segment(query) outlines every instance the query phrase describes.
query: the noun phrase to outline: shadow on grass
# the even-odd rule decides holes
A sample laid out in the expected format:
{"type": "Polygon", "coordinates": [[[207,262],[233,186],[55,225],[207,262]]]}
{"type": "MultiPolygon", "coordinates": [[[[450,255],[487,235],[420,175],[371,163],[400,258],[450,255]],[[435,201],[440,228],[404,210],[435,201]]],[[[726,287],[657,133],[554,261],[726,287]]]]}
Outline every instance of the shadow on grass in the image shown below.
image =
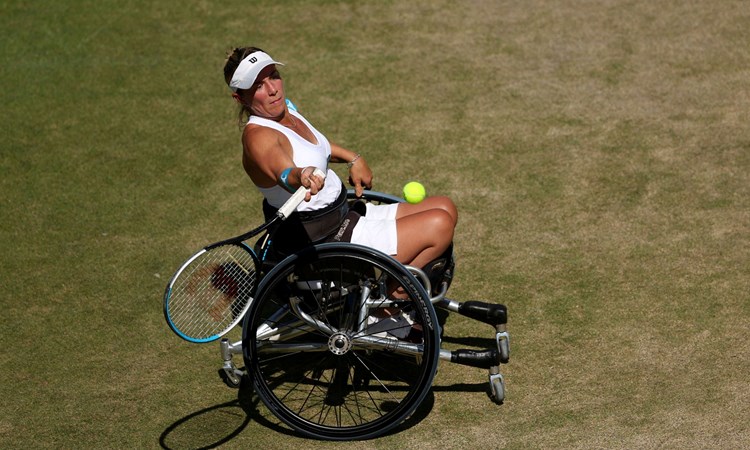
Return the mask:
{"type": "Polygon", "coordinates": [[[239,401],[231,401],[199,410],[180,419],[165,429],[161,435],[159,441],[161,447],[167,449],[205,449],[214,448],[230,441],[242,432],[251,420],[250,416],[244,413],[239,401]]]}
{"type": "Polygon", "coordinates": [[[458,344],[464,346],[482,349],[489,349],[496,348],[497,345],[495,340],[491,338],[462,337],[456,337],[444,336],[441,341],[445,343],[449,343],[458,344]]]}
{"type": "Polygon", "coordinates": [[[182,449],[209,449],[218,447],[229,442],[243,432],[249,423],[253,421],[267,428],[282,434],[293,436],[293,432],[279,425],[268,420],[259,413],[257,407],[260,398],[253,395],[253,390],[244,377],[238,391],[238,399],[205,408],[179,419],[164,430],[159,439],[160,446],[165,449],[177,450],[182,449]]]}
{"type": "MultiPolygon", "coordinates": [[[[293,431],[264,417],[258,410],[259,399],[255,394],[244,378],[238,392],[238,399],[205,408],[181,418],[166,428],[159,438],[161,448],[173,450],[188,449],[209,449],[218,447],[229,442],[243,432],[247,425],[252,421],[268,429],[283,435],[301,437],[293,431]]],[[[407,430],[420,423],[432,411],[434,404],[434,396],[431,389],[423,401],[413,414],[400,425],[393,430],[380,437],[397,434],[407,430]]]]}
{"type": "MultiPolygon", "coordinates": [[[[238,391],[238,399],[205,408],[179,419],[164,430],[159,439],[161,448],[174,450],[187,449],[209,449],[218,447],[229,442],[243,432],[251,420],[268,429],[283,435],[301,437],[293,431],[264,417],[258,410],[259,398],[254,395],[252,387],[244,380],[238,391]]],[[[486,383],[469,384],[465,382],[451,385],[433,386],[415,412],[400,425],[381,437],[399,434],[417,425],[428,416],[434,407],[435,399],[434,392],[487,392],[486,383]]]]}
{"type": "Polygon", "coordinates": [[[485,338],[479,337],[455,337],[448,334],[450,330],[448,322],[451,317],[451,313],[441,308],[436,308],[435,311],[438,317],[438,320],[443,331],[441,338],[442,343],[451,343],[478,349],[489,349],[496,348],[497,344],[494,338],[495,332],[494,327],[489,327],[485,324],[479,321],[473,322],[477,324],[476,330],[483,335],[490,336],[494,336],[485,338]]]}
{"type": "MultiPolygon", "coordinates": [[[[204,449],[215,448],[229,442],[243,432],[251,421],[280,434],[295,437],[300,437],[297,433],[275,421],[271,420],[258,410],[260,400],[247,378],[243,378],[239,388],[237,400],[223,403],[202,409],[179,419],[164,430],[159,439],[160,447],[167,449],[204,449]]],[[[434,407],[435,399],[434,392],[482,392],[486,394],[489,389],[486,382],[480,383],[457,383],[449,385],[433,385],[422,402],[410,417],[397,427],[380,437],[398,434],[415,426],[427,417],[434,407]]],[[[495,344],[494,339],[478,338],[455,338],[444,336],[443,341],[467,346],[483,348],[492,348],[495,344]]]]}

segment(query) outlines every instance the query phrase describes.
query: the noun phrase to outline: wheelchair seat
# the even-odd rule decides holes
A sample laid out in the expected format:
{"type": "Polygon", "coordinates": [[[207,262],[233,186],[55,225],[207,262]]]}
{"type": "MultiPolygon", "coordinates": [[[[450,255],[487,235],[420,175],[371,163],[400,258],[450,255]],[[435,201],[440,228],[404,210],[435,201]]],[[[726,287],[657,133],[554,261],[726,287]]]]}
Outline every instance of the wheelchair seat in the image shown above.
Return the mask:
{"type": "MultiPolygon", "coordinates": [[[[261,276],[267,273],[277,264],[287,257],[308,247],[325,242],[323,239],[311,242],[301,243],[283,248],[279,245],[274,245],[274,235],[266,233],[255,243],[254,250],[260,261],[261,265],[260,270],[261,276]]],[[[431,288],[429,295],[435,296],[445,292],[450,286],[454,274],[455,264],[453,249],[453,242],[442,255],[421,268],[429,280],[431,288]]],[[[366,202],[373,202],[379,204],[389,204],[403,202],[400,198],[379,192],[365,191],[362,198],[357,198],[352,190],[348,190],[347,195],[350,210],[365,217],[366,211],[366,202]]]]}

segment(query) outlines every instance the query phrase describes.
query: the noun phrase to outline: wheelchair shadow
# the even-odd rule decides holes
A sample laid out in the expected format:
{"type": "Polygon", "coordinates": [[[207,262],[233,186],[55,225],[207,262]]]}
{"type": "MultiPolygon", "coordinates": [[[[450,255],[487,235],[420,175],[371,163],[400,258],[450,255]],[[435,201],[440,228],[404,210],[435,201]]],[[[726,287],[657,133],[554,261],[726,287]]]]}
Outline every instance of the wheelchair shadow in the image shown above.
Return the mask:
{"type": "MultiPolygon", "coordinates": [[[[174,450],[197,449],[209,449],[216,448],[228,443],[241,434],[250,423],[254,422],[267,429],[283,435],[294,437],[301,437],[297,433],[275,421],[270,420],[259,411],[258,406],[261,400],[254,393],[253,387],[243,378],[238,393],[237,399],[205,408],[189,414],[179,419],[165,429],[159,437],[160,448],[174,450]]],[[[486,383],[471,384],[460,383],[440,386],[433,385],[413,414],[402,423],[384,436],[399,434],[417,425],[429,415],[435,404],[435,392],[486,392],[486,383]]]]}
{"type": "Polygon", "coordinates": [[[486,395],[488,390],[487,382],[473,384],[465,383],[458,383],[450,385],[433,385],[420,405],[411,416],[391,431],[382,436],[388,436],[401,433],[417,425],[421,422],[430,414],[434,407],[435,401],[435,392],[480,392],[486,395]]]}
{"type": "Polygon", "coordinates": [[[447,343],[451,343],[473,348],[480,349],[487,349],[498,348],[495,340],[491,338],[462,337],[451,337],[446,335],[441,338],[442,342],[447,343]]]}
{"type": "MultiPolygon", "coordinates": [[[[448,323],[451,318],[450,313],[443,309],[437,308],[436,311],[439,323],[443,330],[443,334],[441,336],[441,341],[444,343],[451,343],[474,348],[475,349],[489,349],[496,348],[497,344],[494,338],[468,337],[453,337],[448,335],[446,331],[449,327],[448,323]]],[[[494,327],[488,327],[485,329],[492,330],[490,335],[494,336],[495,332],[494,327]]]]}

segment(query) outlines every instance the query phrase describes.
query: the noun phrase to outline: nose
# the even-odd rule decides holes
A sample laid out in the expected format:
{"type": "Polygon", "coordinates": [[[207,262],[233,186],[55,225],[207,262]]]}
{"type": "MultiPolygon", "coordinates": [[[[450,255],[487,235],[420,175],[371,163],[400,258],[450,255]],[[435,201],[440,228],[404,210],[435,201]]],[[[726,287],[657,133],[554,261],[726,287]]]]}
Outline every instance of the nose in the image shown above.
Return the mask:
{"type": "Polygon", "coordinates": [[[274,84],[270,78],[266,78],[263,82],[263,85],[268,95],[275,95],[278,90],[276,88],[274,84]]]}

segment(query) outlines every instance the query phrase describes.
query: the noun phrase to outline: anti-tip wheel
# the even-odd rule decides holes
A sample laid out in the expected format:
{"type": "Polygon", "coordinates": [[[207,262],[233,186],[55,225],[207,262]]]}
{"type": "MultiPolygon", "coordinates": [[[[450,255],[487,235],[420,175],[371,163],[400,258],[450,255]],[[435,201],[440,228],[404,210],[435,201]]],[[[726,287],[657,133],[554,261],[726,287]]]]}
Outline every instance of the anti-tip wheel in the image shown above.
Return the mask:
{"type": "Polygon", "coordinates": [[[230,369],[223,368],[218,370],[218,373],[223,382],[229,387],[233,389],[239,389],[241,382],[241,376],[235,373],[230,373],[230,369]]]}
{"type": "Polygon", "coordinates": [[[490,389],[488,395],[493,402],[499,405],[503,404],[505,397],[505,388],[504,381],[501,374],[495,375],[490,375],[490,389]]]}

